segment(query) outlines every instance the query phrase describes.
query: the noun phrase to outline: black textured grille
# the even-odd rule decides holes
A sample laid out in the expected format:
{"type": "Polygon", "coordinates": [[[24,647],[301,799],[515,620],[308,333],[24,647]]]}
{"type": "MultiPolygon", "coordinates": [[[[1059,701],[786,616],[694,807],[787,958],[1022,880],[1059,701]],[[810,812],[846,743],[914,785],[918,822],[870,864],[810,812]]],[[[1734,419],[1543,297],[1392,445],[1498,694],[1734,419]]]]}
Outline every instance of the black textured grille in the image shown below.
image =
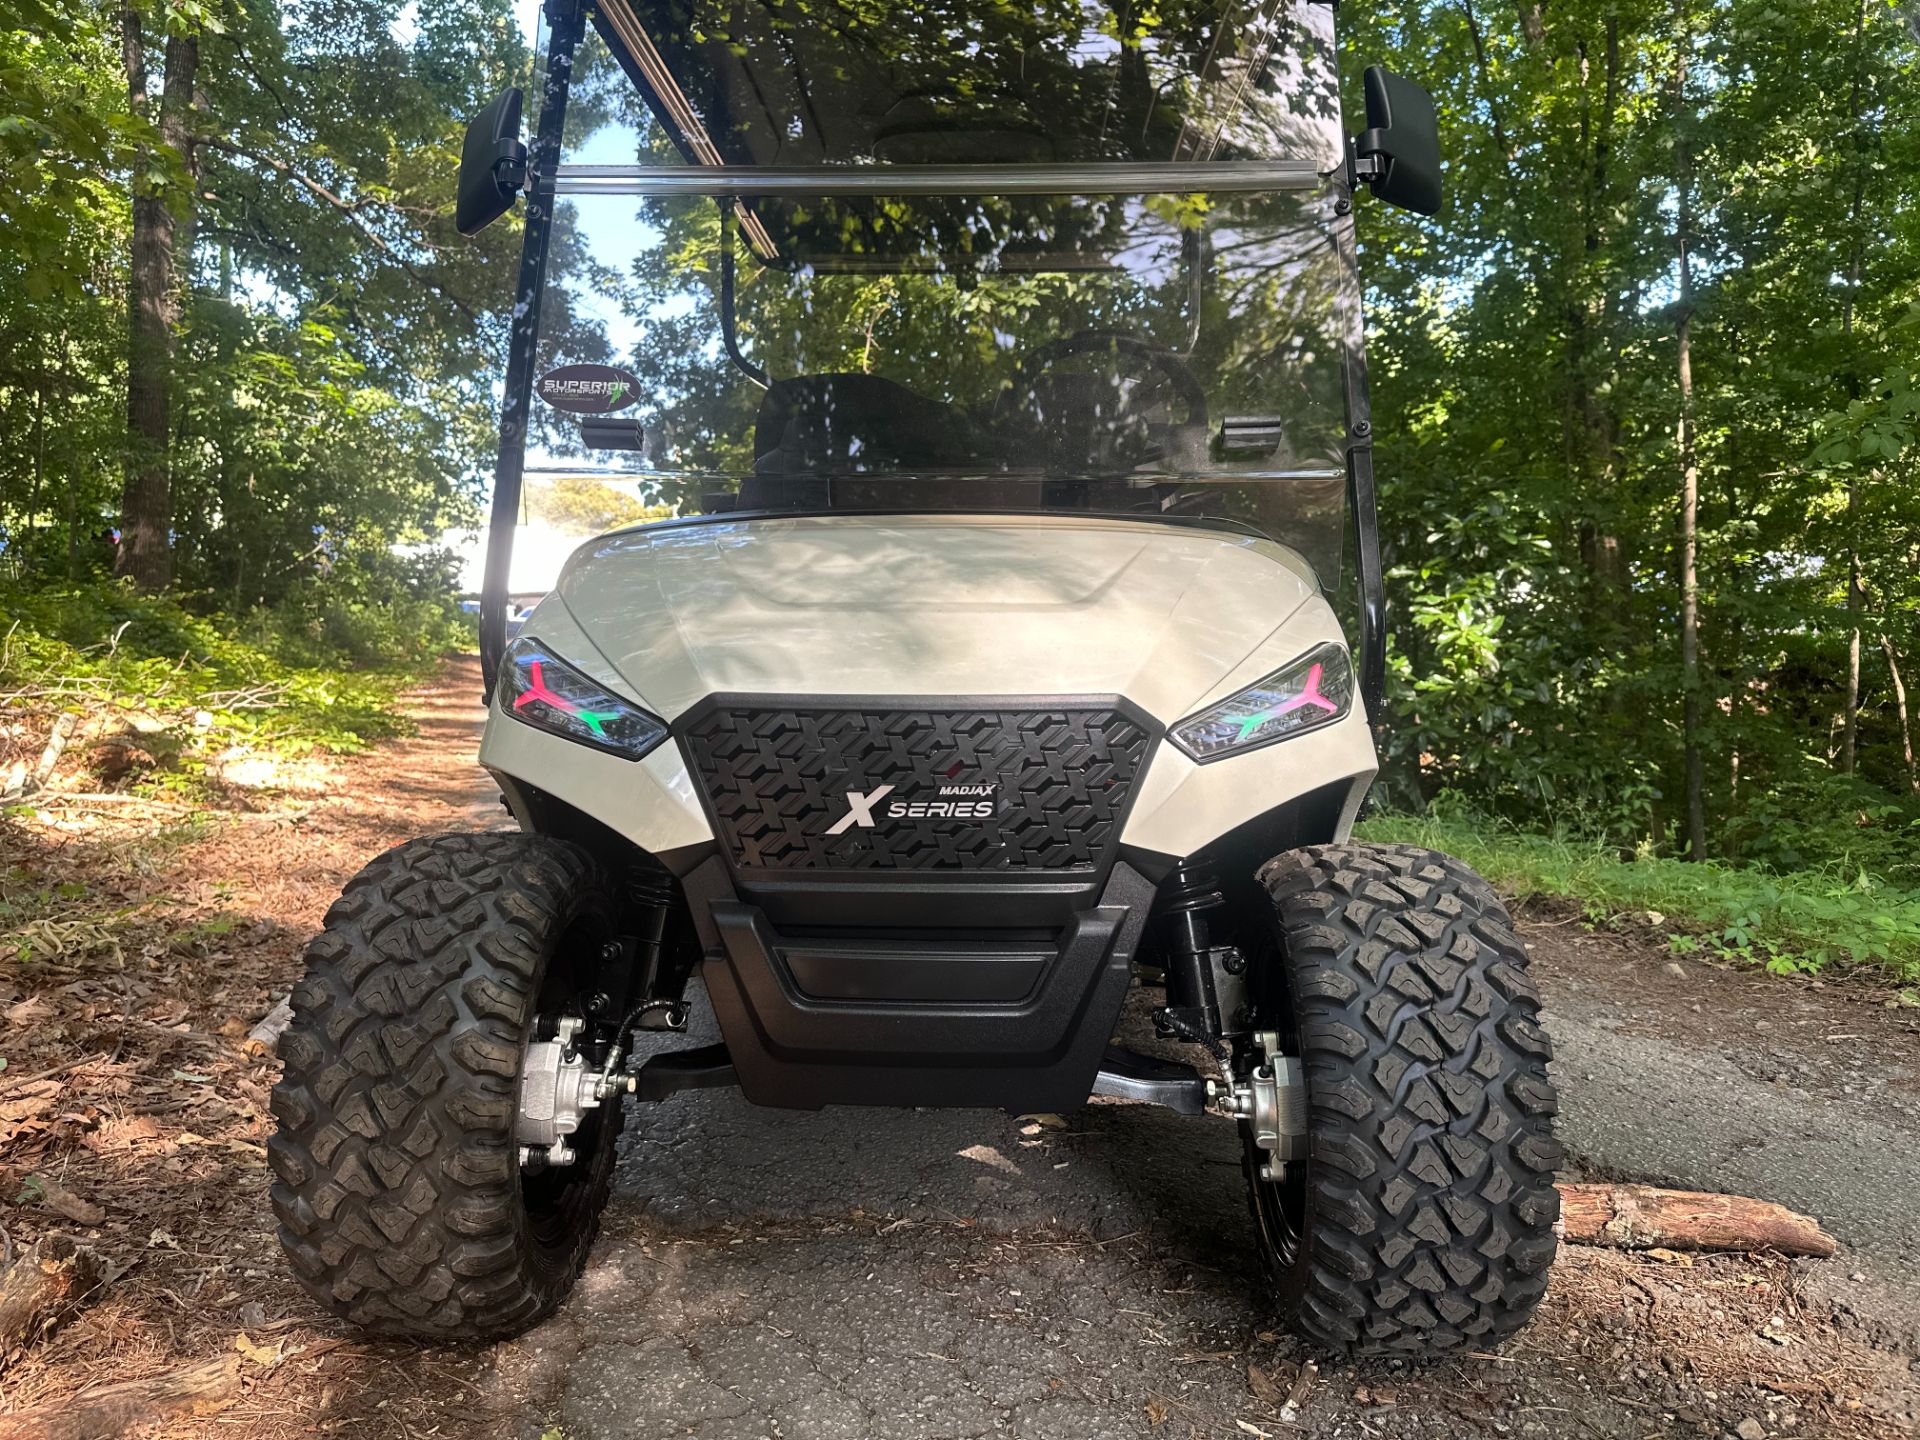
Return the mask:
{"type": "Polygon", "coordinates": [[[680,737],[709,802],[721,840],[742,867],[766,869],[1089,871],[1110,860],[1133,787],[1153,738],[1147,726],[1114,708],[871,710],[723,704],[685,721],[680,737]],[[893,788],[868,806],[873,824],[846,823],[851,795],[866,797],[882,785],[893,788]],[[966,792],[979,786],[993,786],[990,796],[966,792]],[[961,813],[938,813],[944,803],[961,813]]]}

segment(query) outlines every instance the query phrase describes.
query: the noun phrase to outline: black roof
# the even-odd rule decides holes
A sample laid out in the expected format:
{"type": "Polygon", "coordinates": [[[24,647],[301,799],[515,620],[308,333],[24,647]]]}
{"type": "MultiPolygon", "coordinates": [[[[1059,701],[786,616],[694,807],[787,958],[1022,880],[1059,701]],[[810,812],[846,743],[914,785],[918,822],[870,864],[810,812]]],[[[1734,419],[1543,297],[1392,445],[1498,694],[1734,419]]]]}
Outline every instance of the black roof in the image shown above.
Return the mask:
{"type": "Polygon", "coordinates": [[[1165,0],[1109,6],[1070,0],[595,0],[594,24],[691,163],[737,165],[1064,163],[1100,161],[1196,161],[1320,156],[1338,132],[1337,82],[1326,9],[1307,0],[1165,0]]]}

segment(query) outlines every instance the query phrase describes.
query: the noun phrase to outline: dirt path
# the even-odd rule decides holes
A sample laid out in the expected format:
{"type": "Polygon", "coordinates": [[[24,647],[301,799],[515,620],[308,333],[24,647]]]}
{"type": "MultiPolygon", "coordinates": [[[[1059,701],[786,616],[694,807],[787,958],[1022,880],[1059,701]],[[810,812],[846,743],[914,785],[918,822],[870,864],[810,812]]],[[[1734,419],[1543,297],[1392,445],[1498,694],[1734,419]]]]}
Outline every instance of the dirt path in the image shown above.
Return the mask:
{"type": "MultiPolygon", "coordinates": [[[[450,1420],[461,1398],[472,1408],[474,1357],[366,1344],[322,1315],[288,1282],[272,1232],[264,1154],[274,1062],[245,1053],[245,1033],[298,976],[301,950],[344,881],[372,855],[417,833],[494,824],[505,815],[476,782],[478,665],[464,662],[410,700],[419,734],[356,757],[253,765],[257,785],[235,790],[212,812],[167,801],[78,798],[0,821],[0,1246],[21,1248],[56,1229],[91,1243],[121,1272],[79,1318],[0,1374],[0,1413],[57,1400],[87,1385],[148,1376],[221,1355],[241,1356],[240,1383],[217,1420],[221,1434],[239,1436],[480,1434],[450,1420]]],[[[210,1421],[179,1426],[178,1434],[206,1434],[210,1421]]]]}
{"type": "Polygon", "coordinates": [[[143,846],[100,829],[4,831],[10,869],[51,894],[72,883],[134,914],[117,929],[118,967],[76,940],[58,970],[0,966],[0,1005],[45,1007],[5,1032],[10,1069],[0,1074],[0,1201],[28,1195],[38,1174],[103,1207],[101,1224],[75,1227],[30,1198],[0,1213],[16,1244],[55,1226],[87,1235],[132,1269],[81,1319],[0,1378],[0,1404],[14,1405],[251,1346],[239,1402],[177,1434],[465,1436],[903,1440],[998,1436],[1416,1436],[1889,1435],[1912,1429],[1919,1390],[1913,1365],[1920,1036],[1912,1016],[1851,992],[1687,966],[1676,976],[1654,946],[1542,915],[1524,920],[1559,1038],[1565,1139],[1590,1172],[1734,1188],[1783,1200],[1827,1218],[1848,1248],[1828,1263],[1721,1257],[1687,1265],[1568,1247],[1540,1320],[1504,1352],[1417,1372],[1322,1366],[1273,1330],[1247,1278],[1252,1262],[1232,1128],[1140,1107],[1099,1104],[1054,1130],[989,1112],[759,1111],[726,1092],[691,1093],[632,1116],[605,1233],[576,1297],[555,1320],[518,1342],[469,1352],[365,1344],[318,1313],[281,1271],[267,1219],[260,1148],[271,1065],[241,1055],[235,1034],[290,982],[300,946],[340,881],[372,853],[412,834],[501,821],[473,760],[478,682],[468,664],[419,697],[420,736],[329,767],[243,817],[143,846]],[[81,1060],[52,1082],[8,1090],[5,1077],[81,1060]]]}
{"type": "Polygon", "coordinates": [[[1881,1336],[1911,1353],[1920,1353],[1920,1020],[1920,1011],[1886,1008],[1887,996],[1875,991],[1770,979],[1650,956],[1647,942],[1581,932],[1573,923],[1536,923],[1525,928],[1548,988],[1563,1104],[1561,1134],[1573,1161],[1599,1176],[1759,1195],[1816,1215],[1852,1252],[1846,1263],[1811,1268],[1807,1296],[1852,1310],[1881,1336]]]}

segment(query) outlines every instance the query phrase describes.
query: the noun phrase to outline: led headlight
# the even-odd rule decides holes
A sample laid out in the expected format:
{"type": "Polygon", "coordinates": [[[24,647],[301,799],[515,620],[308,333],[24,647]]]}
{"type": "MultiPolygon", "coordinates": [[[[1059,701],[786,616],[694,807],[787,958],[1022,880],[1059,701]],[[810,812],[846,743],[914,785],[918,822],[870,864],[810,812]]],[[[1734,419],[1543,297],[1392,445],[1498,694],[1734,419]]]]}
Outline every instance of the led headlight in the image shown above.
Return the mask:
{"type": "Polygon", "coordinates": [[[500,708],[523,722],[595,748],[632,759],[640,759],[662,741],[668,733],[663,721],[604,690],[554,655],[542,642],[530,636],[517,640],[505,656],[498,686],[500,708]]]}
{"type": "Polygon", "coordinates": [[[1251,686],[1172,727],[1171,735],[1178,747],[1200,763],[1287,738],[1341,720],[1351,709],[1354,688],[1353,671],[1344,647],[1326,642],[1251,686]]]}

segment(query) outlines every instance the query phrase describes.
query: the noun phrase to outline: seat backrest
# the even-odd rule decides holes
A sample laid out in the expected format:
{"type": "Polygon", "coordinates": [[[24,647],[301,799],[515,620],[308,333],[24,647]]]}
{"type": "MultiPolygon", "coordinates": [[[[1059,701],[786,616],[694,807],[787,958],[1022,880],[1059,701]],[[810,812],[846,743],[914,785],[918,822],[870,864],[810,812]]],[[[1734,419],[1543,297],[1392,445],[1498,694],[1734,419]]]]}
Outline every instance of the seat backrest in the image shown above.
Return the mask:
{"type": "Polygon", "coordinates": [[[1000,459],[992,436],[961,408],[924,397],[889,379],[862,373],[827,373],[773,381],[762,400],[755,430],[755,471],[764,474],[997,467],[1000,459]]]}

